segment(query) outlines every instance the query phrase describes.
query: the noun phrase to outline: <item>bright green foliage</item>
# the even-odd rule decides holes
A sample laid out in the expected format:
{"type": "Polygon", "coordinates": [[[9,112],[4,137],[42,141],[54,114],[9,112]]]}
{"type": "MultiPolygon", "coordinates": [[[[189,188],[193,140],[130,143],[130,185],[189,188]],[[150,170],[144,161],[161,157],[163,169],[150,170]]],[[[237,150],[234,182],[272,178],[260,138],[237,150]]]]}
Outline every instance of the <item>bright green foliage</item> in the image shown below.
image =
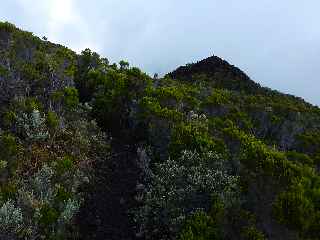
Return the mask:
{"type": "Polygon", "coordinates": [[[67,107],[71,109],[75,108],[78,104],[79,102],[79,98],[77,89],[72,87],[68,87],[64,89],[64,100],[67,107]]]}
{"type": "Polygon", "coordinates": [[[313,166],[314,162],[312,158],[308,155],[303,153],[301,153],[294,151],[288,151],[287,153],[286,151],[286,156],[289,160],[294,162],[308,165],[313,166]]]}
{"type": "Polygon", "coordinates": [[[302,151],[310,155],[313,159],[314,163],[319,165],[320,163],[320,134],[319,130],[315,131],[312,131],[308,132],[308,131],[301,134],[297,136],[298,144],[298,150],[301,151],[302,151]]]}
{"type": "MultiPolygon", "coordinates": [[[[299,231],[302,236],[314,238],[320,229],[318,224],[320,206],[318,201],[320,192],[320,185],[319,184],[320,178],[313,169],[305,165],[297,164],[288,161],[284,153],[277,151],[266,146],[257,140],[238,131],[234,131],[233,134],[244,144],[241,156],[241,160],[252,172],[253,176],[261,176],[262,173],[273,177],[279,184],[279,180],[284,186],[288,186],[288,190],[280,193],[274,203],[273,213],[280,223],[285,224],[291,228],[299,231]]],[[[293,157],[290,153],[289,156],[293,157]]]]}
{"type": "Polygon", "coordinates": [[[182,120],[183,119],[183,115],[178,111],[174,109],[171,109],[167,107],[162,107],[156,98],[150,97],[145,97],[140,101],[140,106],[143,110],[143,117],[154,116],[156,116],[162,119],[166,119],[166,120],[174,122],[178,122],[182,120]]]}
{"type": "Polygon", "coordinates": [[[200,115],[190,112],[189,115],[189,120],[185,123],[181,123],[176,125],[172,131],[171,140],[169,148],[170,155],[174,158],[178,157],[182,150],[187,149],[201,153],[214,150],[220,153],[225,154],[227,150],[225,145],[223,141],[210,135],[208,131],[208,120],[204,114],[200,115]]]}
{"type": "Polygon", "coordinates": [[[173,130],[171,142],[170,147],[170,154],[174,159],[180,154],[183,149],[188,149],[197,151],[202,153],[208,151],[215,149],[215,143],[211,136],[205,132],[197,125],[191,123],[189,124],[181,124],[176,126],[173,130]]]}
{"type": "Polygon", "coordinates": [[[194,110],[198,107],[199,103],[198,99],[196,97],[199,93],[198,89],[196,87],[187,85],[185,84],[174,84],[167,86],[163,86],[156,88],[151,88],[148,94],[150,97],[154,97],[158,99],[159,103],[163,106],[172,108],[176,108],[177,110],[184,111],[189,111],[194,110]]]}
{"type": "Polygon", "coordinates": [[[223,201],[218,198],[214,198],[213,205],[208,213],[201,211],[197,211],[190,216],[186,221],[179,235],[179,240],[191,240],[200,239],[202,240],[211,239],[215,240],[224,239],[223,235],[222,226],[224,220],[225,222],[225,217],[226,209],[223,201]]]}
{"type": "Polygon", "coordinates": [[[35,110],[39,110],[39,111],[43,109],[43,106],[41,102],[37,99],[33,97],[28,97],[30,98],[27,98],[23,101],[22,101],[21,105],[22,111],[26,111],[27,113],[31,113],[35,110]]]}
{"type": "Polygon", "coordinates": [[[231,93],[229,91],[221,89],[214,89],[212,93],[213,94],[209,96],[206,101],[207,104],[220,105],[226,104],[230,103],[231,93]]]}
{"type": "Polygon", "coordinates": [[[224,129],[225,134],[227,134],[241,143],[240,154],[240,160],[247,168],[251,170],[253,174],[266,174],[274,176],[278,178],[281,177],[287,178],[291,174],[294,169],[290,170],[290,166],[294,166],[285,157],[284,153],[275,150],[269,147],[262,142],[251,135],[249,135],[233,126],[224,129]]]}
{"type": "Polygon", "coordinates": [[[144,94],[145,90],[149,84],[149,77],[136,68],[129,68],[125,72],[114,69],[110,69],[104,74],[95,71],[90,74],[94,76],[91,81],[93,86],[94,86],[98,89],[93,102],[93,114],[96,118],[98,123],[105,129],[114,135],[118,135],[129,125],[128,118],[133,112],[129,111],[131,107],[137,104],[138,98],[144,94]]]}
{"type": "Polygon", "coordinates": [[[291,228],[295,229],[299,229],[302,236],[307,237],[317,237],[320,230],[320,206],[319,202],[320,194],[320,176],[313,176],[312,178],[304,177],[298,180],[291,186],[289,190],[284,192],[279,195],[274,205],[274,214],[278,220],[280,222],[287,225],[291,228]]]}

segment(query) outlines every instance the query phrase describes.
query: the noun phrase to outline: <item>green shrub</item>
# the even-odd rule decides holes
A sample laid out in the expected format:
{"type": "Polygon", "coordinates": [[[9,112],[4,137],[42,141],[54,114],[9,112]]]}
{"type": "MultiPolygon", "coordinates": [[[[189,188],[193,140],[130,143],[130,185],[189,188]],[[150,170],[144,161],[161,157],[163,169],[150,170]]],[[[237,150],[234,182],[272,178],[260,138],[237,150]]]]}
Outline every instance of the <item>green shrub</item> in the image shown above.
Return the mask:
{"type": "Polygon", "coordinates": [[[15,170],[17,169],[18,164],[17,157],[19,149],[16,139],[13,135],[8,134],[6,135],[1,136],[0,141],[0,150],[1,148],[0,155],[0,160],[5,161],[6,163],[6,170],[9,175],[15,174],[15,170]]]}
{"type": "Polygon", "coordinates": [[[313,159],[308,156],[308,155],[294,151],[290,151],[286,152],[286,155],[289,160],[294,162],[303,164],[312,165],[314,164],[313,159]]]}
{"type": "Polygon", "coordinates": [[[49,228],[52,225],[56,223],[59,217],[59,213],[57,210],[50,206],[46,204],[45,205],[41,207],[40,212],[40,217],[39,222],[41,226],[45,229],[49,228]]]}
{"type": "Polygon", "coordinates": [[[8,135],[3,135],[1,138],[1,148],[2,150],[0,155],[2,156],[2,159],[6,159],[17,154],[18,148],[17,144],[16,139],[13,135],[7,134],[8,135]]]}
{"type": "Polygon", "coordinates": [[[7,22],[0,22],[0,30],[8,32],[12,32],[18,29],[16,27],[14,24],[7,22]]]}
{"type": "Polygon", "coordinates": [[[59,186],[56,194],[56,200],[59,204],[59,202],[64,202],[72,198],[72,194],[68,191],[62,186],[59,186]]]}
{"type": "Polygon", "coordinates": [[[297,136],[296,137],[298,145],[298,147],[297,145],[298,151],[309,154],[315,161],[315,163],[319,164],[320,162],[320,157],[319,159],[320,153],[320,132],[316,130],[314,131],[307,131],[297,136]]]}
{"type": "Polygon", "coordinates": [[[77,106],[79,102],[79,98],[77,89],[73,87],[66,87],[64,90],[64,101],[67,107],[71,109],[73,109],[77,106]]]}
{"type": "Polygon", "coordinates": [[[155,116],[165,120],[167,120],[171,122],[178,122],[182,120],[183,118],[183,114],[175,109],[173,109],[166,107],[162,107],[157,99],[153,97],[143,97],[140,102],[139,105],[142,110],[142,113],[140,114],[142,118],[153,117],[155,116]]]}
{"type": "Polygon", "coordinates": [[[171,157],[175,158],[179,157],[180,152],[185,149],[194,150],[200,153],[208,151],[216,151],[225,155],[226,151],[226,147],[223,141],[219,139],[213,137],[209,134],[208,129],[208,124],[207,120],[203,114],[203,119],[199,117],[188,122],[175,125],[172,131],[170,144],[169,147],[169,152],[171,157]]]}
{"type": "Polygon", "coordinates": [[[61,91],[56,91],[52,93],[50,97],[53,101],[57,102],[62,100],[64,95],[65,94],[61,91]]]}
{"type": "Polygon", "coordinates": [[[227,90],[221,89],[216,89],[218,88],[214,89],[213,88],[212,94],[205,100],[206,104],[212,104],[217,106],[222,105],[224,105],[230,103],[231,96],[231,92],[227,90]]]}
{"type": "Polygon", "coordinates": [[[223,239],[221,235],[220,228],[222,226],[217,226],[217,224],[212,217],[209,216],[205,213],[201,211],[197,211],[199,212],[194,213],[187,221],[185,225],[182,230],[178,239],[181,240],[221,240],[223,239]]]}
{"type": "Polygon", "coordinates": [[[226,119],[231,120],[235,123],[236,123],[239,128],[242,129],[247,132],[251,132],[251,131],[253,128],[254,127],[251,119],[247,113],[238,109],[233,107],[230,111],[228,115],[227,113],[226,119]]]}
{"type": "MultiPolygon", "coordinates": [[[[206,152],[201,155],[196,152],[188,151],[183,151],[182,156],[175,160],[170,158],[166,161],[157,165],[149,187],[145,194],[143,204],[136,212],[135,217],[137,222],[146,232],[146,239],[162,239],[171,236],[175,236],[180,232],[185,220],[189,218],[194,212],[200,209],[204,211],[210,211],[215,218],[216,222],[221,219],[221,209],[222,205],[218,201],[211,207],[213,198],[220,200],[223,205],[229,206],[233,200],[232,197],[228,198],[224,198],[231,187],[237,185],[238,178],[228,173],[228,164],[221,155],[215,152],[206,152]]],[[[199,232],[203,226],[194,226],[193,234],[203,234],[199,232]]],[[[211,218],[205,218],[205,226],[210,223],[211,218]]],[[[189,227],[186,227],[184,237],[188,237],[189,227]]],[[[202,214],[193,221],[201,220],[202,214]]],[[[215,228],[214,224],[211,228],[215,228]]],[[[214,233],[208,232],[210,235],[214,233]]]]}
{"type": "Polygon", "coordinates": [[[23,68],[22,66],[21,74],[24,79],[29,83],[41,82],[42,79],[43,81],[43,76],[41,72],[37,70],[35,65],[31,63],[24,63],[23,68]]]}
{"type": "Polygon", "coordinates": [[[62,159],[57,161],[57,164],[56,169],[59,174],[62,174],[66,172],[71,170],[72,169],[74,165],[74,161],[73,161],[72,157],[67,156],[62,159]]]}
{"type": "Polygon", "coordinates": [[[224,129],[224,133],[233,139],[239,141],[240,145],[240,149],[239,156],[241,162],[250,170],[252,174],[258,176],[262,174],[274,177],[278,181],[283,181],[283,183],[289,183],[296,177],[301,175],[303,171],[309,172],[312,170],[309,168],[301,168],[288,160],[284,152],[277,151],[277,150],[268,146],[261,141],[256,138],[252,135],[247,134],[243,131],[240,130],[233,125],[229,127],[224,129]]]}
{"type": "Polygon", "coordinates": [[[55,112],[49,111],[47,114],[46,119],[46,123],[49,129],[53,130],[57,128],[59,124],[59,118],[55,112]]]}
{"type": "Polygon", "coordinates": [[[43,113],[38,110],[34,109],[31,113],[23,113],[18,116],[17,121],[17,127],[19,132],[28,142],[30,144],[33,142],[37,142],[45,140],[49,137],[49,133],[46,124],[46,120],[43,113]]]}
{"type": "Polygon", "coordinates": [[[17,184],[13,182],[8,182],[6,183],[1,185],[0,188],[0,202],[3,201],[7,201],[14,198],[17,192],[18,188],[17,184]]]}
{"type": "Polygon", "coordinates": [[[1,65],[0,66],[0,77],[7,77],[9,73],[9,72],[6,68],[1,65]]]}
{"type": "Polygon", "coordinates": [[[8,127],[11,127],[14,123],[15,122],[17,117],[15,112],[11,111],[7,111],[4,115],[3,120],[4,125],[8,127]]]}
{"type": "Polygon", "coordinates": [[[25,106],[23,110],[24,111],[28,113],[32,113],[35,110],[43,111],[44,108],[42,103],[37,99],[33,97],[28,97],[27,99],[26,97],[24,104],[25,106]]]}
{"type": "Polygon", "coordinates": [[[129,67],[129,63],[126,61],[122,60],[119,62],[120,68],[120,70],[127,70],[129,67]]]}
{"type": "Polygon", "coordinates": [[[318,238],[313,238],[320,230],[320,201],[319,203],[320,195],[320,176],[314,176],[313,178],[307,177],[303,177],[295,182],[288,190],[279,194],[276,200],[273,205],[273,214],[278,221],[283,224],[287,225],[289,228],[297,230],[305,237],[312,237],[311,239],[316,239],[318,238]]]}

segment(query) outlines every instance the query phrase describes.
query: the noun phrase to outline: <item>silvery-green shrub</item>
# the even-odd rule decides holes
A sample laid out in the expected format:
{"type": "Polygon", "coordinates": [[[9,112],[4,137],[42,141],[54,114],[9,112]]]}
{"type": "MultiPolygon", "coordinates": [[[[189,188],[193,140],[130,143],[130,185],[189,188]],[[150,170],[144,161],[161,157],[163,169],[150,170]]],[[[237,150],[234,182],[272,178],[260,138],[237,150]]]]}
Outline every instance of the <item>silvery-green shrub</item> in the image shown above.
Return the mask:
{"type": "Polygon", "coordinates": [[[149,188],[144,192],[143,205],[135,214],[136,220],[140,227],[140,231],[145,233],[147,239],[156,237],[159,238],[158,232],[177,233],[187,216],[199,210],[208,211],[212,202],[212,196],[220,196],[222,200],[228,200],[227,196],[233,187],[237,184],[238,178],[229,174],[227,162],[218,154],[214,152],[208,152],[201,155],[196,152],[188,151],[183,151],[181,157],[176,160],[170,158],[166,161],[157,165],[153,174],[149,188]]]}

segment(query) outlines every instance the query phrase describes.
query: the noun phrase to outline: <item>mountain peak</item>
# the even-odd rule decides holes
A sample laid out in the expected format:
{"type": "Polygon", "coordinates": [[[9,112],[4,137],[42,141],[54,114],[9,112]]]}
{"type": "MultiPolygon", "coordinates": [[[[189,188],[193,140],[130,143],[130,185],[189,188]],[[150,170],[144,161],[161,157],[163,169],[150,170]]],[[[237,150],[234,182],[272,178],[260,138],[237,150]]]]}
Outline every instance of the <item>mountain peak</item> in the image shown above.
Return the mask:
{"type": "Polygon", "coordinates": [[[177,79],[183,81],[193,82],[197,79],[199,79],[199,75],[203,76],[212,83],[215,87],[222,88],[239,91],[244,91],[250,93],[255,93],[261,90],[261,86],[253,81],[242,71],[238,68],[230,64],[225,60],[214,55],[199,61],[195,63],[185,65],[178,68],[172,72],[166,75],[173,79],[177,79]]]}

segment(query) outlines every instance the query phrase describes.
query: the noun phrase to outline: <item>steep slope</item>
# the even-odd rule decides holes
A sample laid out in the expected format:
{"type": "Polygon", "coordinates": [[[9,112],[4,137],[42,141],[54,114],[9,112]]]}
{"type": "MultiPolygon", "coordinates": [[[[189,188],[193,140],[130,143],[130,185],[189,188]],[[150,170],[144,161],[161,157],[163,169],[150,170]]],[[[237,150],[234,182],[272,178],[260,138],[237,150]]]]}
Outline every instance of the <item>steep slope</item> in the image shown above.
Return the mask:
{"type": "Polygon", "coordinates": [[[29,96],[35,96],[45,99],[44,102],[48,102],[48,96],[55,91],[60,90],[66,87],[74,85],[73,78],[76,57],[75,53],[65,47],[53,44],[47,41],[42,41],[37,37],[33,36],[32,33],[21,31],[14,26],[8,23],[1,23],[0,30],[0,82],[1,86],[0,91],[0,101],[8,101],[14,97],[29,96]]]}
{"type": "MultiPolygon", "coordinates": [[[[319,191],[318,181],[307,190],[305,189],[304,177],[312,175],[311,179],[320,179],[317,171],[319,167],[319,133],[320,113],[319,109],[299,98],[262,87],[255,83],[240,70],[217,57],[214,56],[193,64],[189,64],[168,74],[159,93],[169,90],[165,85],[169,85],[171,95],[164,96],[178,99],[175,105],[179,111],[184,110],[177,106],[188,106],[190,102],[186,98],[194,97],[200,102],[191,108],[199,114],[204,113],[207,118],[209,131],[216,138],[222,140],[229,150],[235,171],[240,175],[240,186],[245,182],[244,201],[244,209],[253,213],[258,229],[262,229],[267,239],[293,239],[311,235],[317,240],[318,234],[314,223],[317,213],[311,222],[311,227],[306,230],[297,230],[305,233],[300,235],[294,231],[305,225],[298,221],[304,221],[301,213],[308,210],[301,205],[304,201],[315,203],[315,196],[319,191]],[[289,228],[287,229],[277,223],[276,218],[280,211],[283,211],[280,223],[286,223],[289,228]],[[178,92],[185,88],[190,89],[186,96],[178,98],[178,92]],[[304,192],[310,190],[313,194],[309,195],[304,192]],[[300,197],[296,196],[297,192],[302,191],[300,197]],[[299,191],[297,186],[304,186],[299,191]],[[299,173],[304,176],[300,180],[299,173]],[[172,77],[174,81],[170,83],[172,77]],[[297,207],[302,209],[297,211],[297,207]]],[[[193,146],[197,140],[197,134],[192,134],[193,146]]],[[[179,132],[180,138],[184,139],[189,136],[179,132]]],[[[319,205],[315,204],[311,209],[319,209],[319,205]]],[[[183,131],[180,126],[177,131],[183,131]]],[[[231,234],[234,228],[228,230],[231,234]]],[[[236,233],[232,238],[238,238],[236,233]]],[[[260,239],[257,234],[254,238],[260,239]]],[[[198,131],[196,127],[192,131],[198,131]]]]}
{"type": "Polygon", "coordinates": [[[206,114],[215,115],[221,113],[227,116],[239,114],[238,122],[245,121],[252,124],[251,129],[257,137],[267,140],[276,141],[276,144],[282,149],[293,149],[298,147],[294,137],[306,131],[310,132],[319,130],[319,109],[306,102],[302,99],[291,95],[281,93],[261,86],[253,81],[242,71],[216,56],[213,56],[198,62],[181,67],[166,76],[168,76],[178,81],[187,82],[193,82],[197,85],[199,81],[212,91],[210,96],[204,101],[203,110],[206,114]]]}
{"type": "Polygon", "coordinates": [[[98,55],[87,50],[80,57],[68,48],[39,39],[31,33],[22,31],[10,23],[0,23],[0,99],[1,133],[0,138],[13,135],[15,140],[22,144],[19,154],[23,154],[29,148],[28,162],[24,163],[24,158],[18,157],[19,165],[18,169],[13,169],[12,175],[7,179],[7,173],[0,167],[0,197],[1,207],[7,199],[6,188],[10,187],[11,182],[18,182],[29,181],[38,170],[40,175],[49,164],[50,170],[61,163],[61,168],[68,168],[71,163],[63,161],[70,158],[77,163],[73,167],[69,177],[76,182],[67,179],[66,173],[59,177],[60,172],[54,173],[56,187],[49,188],[50,175],[42,188],[52,191],[52,199],[35,199],[29,203],[36,205],[35,201],[43,201],[38,207],[33,207],[32,212],[48,207],[48,215],[41,213],[40,218],[36,216],[30,216],[29,209],[24,209],[18,192],[14,192],[10,201],[15,203],[18,212],[22,208],[23,222],[19,224],[33,231],[30,237],[19,228],[15,234],[8,226],[0,226],[0,232],[4,238],[10,238],[15,239],[18,234],[28,239],[44,237],[49,238],[106,239],[132,239],[135,235],[132,222],[128,216],[128,209],[134,202],[135,188],[139,175],[136,163],[136,150],[135,146],[128,150],[125,146],[126,142],[121,139],[122,144],[109,141],[107,137],[102,134],[90,115],[90,106],[79,104],[78,87],[80,95],[80,100],[84,102],[85,97],[81,91],[81,77],[86,78],[90,69],[97,67],[102,61],[98,55]],[[28,135],[24,137],[26,131],[34,132],[38,131],[44,136],[36,140],[31,140],[28,135]],[[36,165],[32,172],[22,177],[18,175],[22,168],[32,168],[36,165]],[[65,214],[70,214],[64,217],[70,218],[77,215],[64,226],[60,219],[65,214]],[[60,194],[64,194],[61,203],[57,200],[60,194]],[[23,115],[24,126],[20,126],[20,119],[23,115]],[[29,225],[25,222],[27,217],[32,221],[29,225]],[[78,206],[72,206],[69,201],[73,201],[78,206]],[[89,62],[85,57],[85,53],[89,54],[89,62]],[[81,179],[77,179],[77,173],[81,175],[81,179]],[[47,223],[41,223],[43,217],[47,223]],[[108,149],[112,143],[112,150],[108,149]],[[83,204],[79,210],[79,203],[83,204]],[[82,236],[77,236],[78,231],[82,236]]]}
{"type": "Polygon", "coordinates": [[[89,110],[87,106],[79,104],[77,89],[74,88],[74,77],[78,58],[74,52],[62,46],[43,41],[36,37],[32,33],[21,31],[12,24],[0,22],[0,157],[0,239],[75,239],[78,231],[73,219],[81,206],[85,195],[82,189],[92,177],[92,163],[105,158],[108,153],[109,141],[89,115],[89,110]]]}
{"type": "Polygon", "coordinates": [[[259,240],[264,239],[287,240],[298,239],[319,240],[320,224],[320,109],[306,102],[300,98],[262,87],[237,68],[215,56],[179,68],[160,79],[153,79],[123,60],[118,64],[110,64],[107,59],[88,49],[78,55],[65,47],[42,40],[7,23],[0,23],[0,234],[0,239],[120,239],[167,239],[187,240],[204,239],[259,240]]]}

